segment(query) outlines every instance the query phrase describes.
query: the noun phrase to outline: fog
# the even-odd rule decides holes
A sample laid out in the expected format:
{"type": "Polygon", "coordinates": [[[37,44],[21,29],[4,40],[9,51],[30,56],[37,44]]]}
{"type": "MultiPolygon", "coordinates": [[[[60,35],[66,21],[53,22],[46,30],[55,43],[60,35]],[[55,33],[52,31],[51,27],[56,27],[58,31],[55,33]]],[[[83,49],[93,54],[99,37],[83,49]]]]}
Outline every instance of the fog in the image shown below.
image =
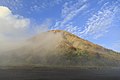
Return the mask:
{"type": "Polygon", "coordinates": [[[27,38],[24,38],[24,40],[9,41],[7,40],[5,41],[4,39],[4,43],[1,45],[0,46],[1,52],[0,50],[0,55],[1,59],[0,60],[1,64],[0,65],[2,65],[7,66],[5,65],[12,66],[16,66],[33,65],[46,65],[50,64],[49,65],[55,62],[56,65],[57,61],[58,59],[59,61],[60,56],[64,53],[62,49],[63,48],[59,48],[61,44],[61,43],[63,40],[62,33],[57,33],[53,31],[49,31],[51,32],[45,32],[37,34],[35,36],[27,38]]]}

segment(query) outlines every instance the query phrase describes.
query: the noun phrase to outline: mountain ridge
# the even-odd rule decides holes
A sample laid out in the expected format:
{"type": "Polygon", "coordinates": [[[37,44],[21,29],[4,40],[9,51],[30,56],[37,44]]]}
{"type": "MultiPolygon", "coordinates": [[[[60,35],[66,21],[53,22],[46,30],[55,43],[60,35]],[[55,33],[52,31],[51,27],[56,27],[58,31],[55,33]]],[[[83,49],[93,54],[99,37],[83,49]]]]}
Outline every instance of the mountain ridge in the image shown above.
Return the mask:
{"type": "MultiPolygon", "coordinates": [[[[4,63],[1,65],[35,65],[64,65],[68,66],[72,65],[76,66],[119,66],[120,64],[120,54],[112,50],[107,49],[103,47],[78,37],[78,36],[75,35],[65,31],[59,30],[52,30],[50,31],[44,32],[33,37],[27,40],[23,46],[17,49],[10,51],[9,50],[10,55],[4,55],[6,59],[7,60],[3,62],[4,59],[2,58],[0,60],[1,63],[4,63]]],[[[1,57],[3,56],[0,56],[1,57]]]]}

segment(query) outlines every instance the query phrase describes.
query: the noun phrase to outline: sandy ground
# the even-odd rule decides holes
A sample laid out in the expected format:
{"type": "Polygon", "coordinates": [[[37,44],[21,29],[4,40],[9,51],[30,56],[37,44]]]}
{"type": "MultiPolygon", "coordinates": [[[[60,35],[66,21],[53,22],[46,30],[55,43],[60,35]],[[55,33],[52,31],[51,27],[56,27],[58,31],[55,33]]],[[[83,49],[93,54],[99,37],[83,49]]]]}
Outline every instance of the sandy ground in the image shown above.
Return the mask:
{"type": "Polygon", "coordinates": [[[72,68],[53,68],[43,67],[41,68],[30,68],[26,69],[28,68],[21,69],[23,68],[17,69],[19,68],[15,69],[16,68],[10,69],[0,69],[0,80],[120,80],[120,70],[118,69],[96,69],[92,68],[88,69],[72,68]]]}

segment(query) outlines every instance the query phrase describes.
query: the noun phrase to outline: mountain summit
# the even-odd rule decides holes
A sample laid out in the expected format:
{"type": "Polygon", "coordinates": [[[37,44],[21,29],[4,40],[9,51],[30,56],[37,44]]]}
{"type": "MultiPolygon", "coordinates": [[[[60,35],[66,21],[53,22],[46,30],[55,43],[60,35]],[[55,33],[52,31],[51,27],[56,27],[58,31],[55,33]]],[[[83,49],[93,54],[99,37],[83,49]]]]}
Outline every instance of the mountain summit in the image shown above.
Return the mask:
{"type": "Polygon", "coordinates": [[[26,41],[21,47],[14,50],[10,50],[9,52],[5,52],[10,54],[8,55],[0,55],[0,65],[11,65],[15,66],[22,65],[22,66],[29,65],[37,66],[44,65],[65,65],[65,66],[69,65],[76,66],[74,65],[81,66],[119,66],[120,60],[120,54],[114,51],[110,50],[98,45],[78,37],[78,36],[75,35],[65,31],[59,30],[50,30],[52,31],[44,32],[33,37],[27,40],[26,41]]]}

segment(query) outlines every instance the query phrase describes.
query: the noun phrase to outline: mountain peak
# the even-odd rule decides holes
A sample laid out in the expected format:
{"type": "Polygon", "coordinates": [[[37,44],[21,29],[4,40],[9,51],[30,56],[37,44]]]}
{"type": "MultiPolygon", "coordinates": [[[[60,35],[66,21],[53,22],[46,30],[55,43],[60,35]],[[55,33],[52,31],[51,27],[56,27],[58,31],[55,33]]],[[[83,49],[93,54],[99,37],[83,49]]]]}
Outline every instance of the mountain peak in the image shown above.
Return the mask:
{"type": "Polygon", "coordinates": [[[94,52],[105,53],[114,52],[114,51],[107,49],[101,46],[88,41],[89,40],[85,40],[73,34],[63,30],[49,30],[51,31],[44,32],[38,35],[37,35],[30,39],[30,41],[33,41],[33,43],[37,43],[38,45],[38,42],[46,43],[42,45],[44,45],[49,43],[50,44],[51,43],[50,47],[52,44],[54,47],[54,42],[55,44],[55,45],[62,44],[62,46],[64,42],[64,47],[66,45],[70,47],[73,47],[77,49],[85,50],[90,52],[94,52]]]}

